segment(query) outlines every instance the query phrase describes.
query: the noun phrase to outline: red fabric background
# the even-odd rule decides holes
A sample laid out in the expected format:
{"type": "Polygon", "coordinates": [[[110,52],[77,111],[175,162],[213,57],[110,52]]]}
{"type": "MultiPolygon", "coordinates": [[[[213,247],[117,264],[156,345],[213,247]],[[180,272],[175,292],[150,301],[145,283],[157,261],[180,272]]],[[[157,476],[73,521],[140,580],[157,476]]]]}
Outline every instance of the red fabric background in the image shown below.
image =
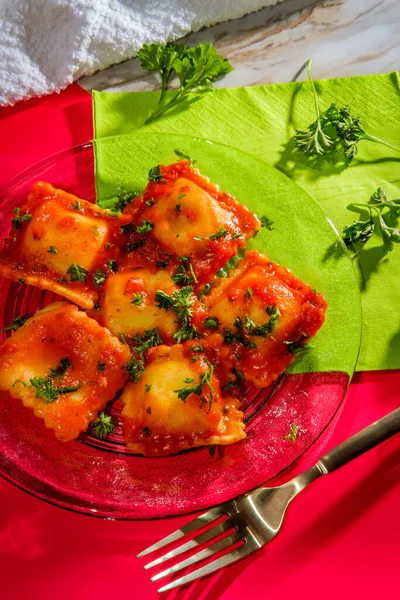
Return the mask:
{"type": "MultiPolygon", "coordinates": [[[[390,600],[399,598],[398,577],[400,526],[400,435],[343,468],[317,481],[300,495],[289,508],[281,533],[270,545],[244,561],[202,581],[165,596],[185,600],[237,600],[249,597],[256,600],[274,596],[281,599],[298,598],[333,600],[338,598],[372,600],[379,598],[390,600]]],[[[106,598],[156,598],[157,584],[152,584],[135,555],[141,550],[186,522],[188,517],[152,522],[112,522],[77,515],[46,504],[20,491],[0,479],[0,596],[8,600],[27,598],[31,600],[106,598]]],[[[52,153],[92,138],[91,96],[74,84],[62,93],[0,110],[0,185],[23,169],[52,153]]],[[[400,405],[400,372],[378,372],[358,374],[351,386],[341,413],[317,445],[280,479],[285,481],[313,463],[315,457],[400,405]]]]}

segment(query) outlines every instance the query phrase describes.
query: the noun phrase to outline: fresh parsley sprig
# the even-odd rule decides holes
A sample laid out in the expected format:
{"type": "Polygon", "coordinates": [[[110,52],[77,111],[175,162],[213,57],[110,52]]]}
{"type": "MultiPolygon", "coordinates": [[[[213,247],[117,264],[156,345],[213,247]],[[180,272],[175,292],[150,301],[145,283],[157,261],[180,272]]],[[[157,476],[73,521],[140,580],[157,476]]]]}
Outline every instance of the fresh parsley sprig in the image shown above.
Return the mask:
{"type": "Polygon", "coordinates": [[[213,82],[233,69],[228,60],[219,55],[212,43],[203,43],[191,48],[181,45],[169,44],[155,44],[145,45],[138,51],[138,56],[141,61],[141,67],[149,71],[156,72],[161,76],[161,93],[157,106],[145,123],[149,124],[174,107],[178,105],[192,92],[200,93],[210,90],[213,82]],[[168,84],[174,75],[178,76],[180,87],[168,100],[166,95],[168,84]]]}
{"type": "Polygon", "coordinates": [[[383,188],[379,187],[372,195],[368,203],[357,203],[350,205],[352,207],[366,209],[369,213],[369,219],[355,221],[348,226],[344,227],[342,236],[343,240],[348,247],[358,243],[363,244],[369,240],[376,228],[376,224],[385,246],[389,251],[393,250],[393,243],[400,243],[400,229],[390,225],[387,218],[400,216],[400,198],[390,201],[388,194],[383,188]]]}
{"type": "Polygon", "coordinates": [[[297,149],[308,157],[323,156],[334,159],[338,150],[342,151],[347,165],[353,161],[358,151],[358,143],[363,140],[367,140],[385,145],[399,153],[400,149],[382,139],[367,132],[361,122],[360,116],[352,115],[351,110],[348,106],[339,107],[334,103],[325,111],[321,111],[317,94],[311,72],[312,58],[307,63],[307,75],[312,88],[317,119],[304,130],[297,130],[293,140],[297,149]]]}

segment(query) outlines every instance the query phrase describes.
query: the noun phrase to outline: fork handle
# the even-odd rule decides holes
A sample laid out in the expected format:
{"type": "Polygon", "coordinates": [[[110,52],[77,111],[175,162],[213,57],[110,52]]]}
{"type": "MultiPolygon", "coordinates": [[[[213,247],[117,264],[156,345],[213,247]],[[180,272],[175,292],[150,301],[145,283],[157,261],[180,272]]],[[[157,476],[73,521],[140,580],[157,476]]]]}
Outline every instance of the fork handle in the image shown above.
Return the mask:
{"type": "Polygon", "coordinates": [[[398,408],[361,431],[339,445],[323,456],[316,465],[324,474],[329,473],[339,468],[344,465],[400,432],[400,408],[398,408]]]}

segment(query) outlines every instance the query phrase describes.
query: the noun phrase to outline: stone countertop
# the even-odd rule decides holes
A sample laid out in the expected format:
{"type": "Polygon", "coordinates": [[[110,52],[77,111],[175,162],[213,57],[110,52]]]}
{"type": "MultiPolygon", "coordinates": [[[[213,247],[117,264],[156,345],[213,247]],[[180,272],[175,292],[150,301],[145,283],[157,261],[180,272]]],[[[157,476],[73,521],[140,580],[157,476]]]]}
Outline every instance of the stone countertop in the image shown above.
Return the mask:
{"type": "MultiPolygon", "coordinates": [[[[186,37],[184,41],[191,45],[211,40],[220,53],[229,59],[236,69],[215,85],[222,87],[231,87],[286,82],[305,78],[306,74],[301,70],[306,61],[313,55],[313,77],[317,79],[380,73],[398,70],[400,63],[400,4],[399,0],[287,0],[282,3],[235,20],[217,25],[186,37]]],[[[138,59],[131,59],[90,76],[83,78],[78,82],[85,90],[128,91],[144,91],[159,89],[159,82],[153,74],[147,74],[140,67],[138,59]]]]}

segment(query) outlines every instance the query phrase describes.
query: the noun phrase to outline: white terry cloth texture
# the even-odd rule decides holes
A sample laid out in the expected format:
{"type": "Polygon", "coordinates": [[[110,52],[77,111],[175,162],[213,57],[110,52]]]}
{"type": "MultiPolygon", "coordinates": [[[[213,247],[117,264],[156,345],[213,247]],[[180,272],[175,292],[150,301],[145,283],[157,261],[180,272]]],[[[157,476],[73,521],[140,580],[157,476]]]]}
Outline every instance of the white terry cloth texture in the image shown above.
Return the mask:
{"type": "Polygon", "coordinates": [[[135,56],[142,45],[146,43],[174,41],[200,28],[239,17],[267,6],[276,4],[283,0],[0,0],[0,105],[13,104],[19,100],[60,91],[78,78],[135,56]]]}

